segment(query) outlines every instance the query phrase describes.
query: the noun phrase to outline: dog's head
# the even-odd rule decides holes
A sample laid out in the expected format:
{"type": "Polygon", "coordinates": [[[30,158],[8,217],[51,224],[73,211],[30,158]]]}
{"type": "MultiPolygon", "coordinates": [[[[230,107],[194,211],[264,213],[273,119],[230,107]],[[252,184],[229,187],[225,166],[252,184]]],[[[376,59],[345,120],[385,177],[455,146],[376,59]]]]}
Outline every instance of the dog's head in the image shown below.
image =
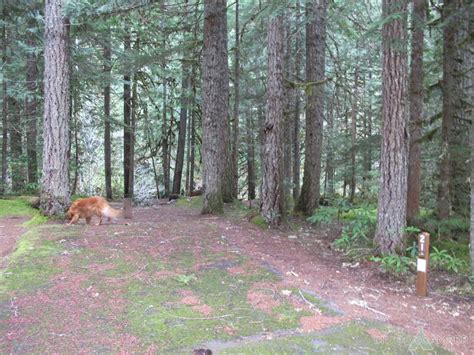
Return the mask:
{"type": "Polygon", "coordinates": [[[74,205],[72,205],[69,209],[66,215],[67,220],[70,221],[76,213],[76,209],[74,205]]]}

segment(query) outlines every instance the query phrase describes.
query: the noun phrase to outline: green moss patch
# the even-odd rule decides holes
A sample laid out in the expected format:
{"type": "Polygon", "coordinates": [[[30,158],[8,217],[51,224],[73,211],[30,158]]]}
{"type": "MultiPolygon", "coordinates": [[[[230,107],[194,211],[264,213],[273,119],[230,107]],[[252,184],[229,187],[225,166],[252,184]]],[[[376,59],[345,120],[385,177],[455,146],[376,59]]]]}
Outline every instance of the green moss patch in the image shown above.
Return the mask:
{"type": "Polygon", "coordinates": [[[196,196],[194,197],[183,197],[178,199],[176,203],[179,206],[189,207],[198,209],[202,208],[203,204],[203,197],[201,196],[196,196]]]}
{"type": "Polygon", "coordinates": [[[39,215],[39,211],[31,207],[27,201],[23,199],[0,199],[0,217],[10,217],[19,216],[34,217],[39,215]]]}
{"type": "Polygon", "coordinates": [[[450,353],[429,342],[422,332],[416,335],[409,335],[400,331],[393,327],[381,323],[352,322],[343,325],[325,329],[316,333],[304,334],[297,334],[291,332],[276,334],[269,339],[263,336],[255,336],[232,342],[214,342],[204,345],[222,354],[305,354],[316,353],[349,354],[365,353],[376,354],[428,353],[445,354],[450,353]]]}
{"type": "Polygon", "coordinates": [[[10,255],[8,266],[0,274],[0,299],[5,298],[8,292],[18,290],[25,291],[42,285],[48,282],[51,276],[62,271],[54,265],[54,259],[50,257],[58,254],[64,250],[62,245],[56,240],[45,239],[43,235],[48,235],[48,228],[35,227],[23,235],[18,242],[15,251],[10,255]]]}
{"type": "Polygon", "coordinates": [[[268,228],[268,224],[261,215],[257,215],[252,218],[251,218],[250,222],[258,227],[262,229],[266,229],[268,228]]]}
{"type": "Polygon", "coordinates": [[[300,317],[308,314],[304,312],[297,312],[289,303],[282,299],[278,305],[268,312],[253,308],[247,299],[247,294],[254,284],[271,280],[274,276],[264,270],[256,270],[255,274],[248,276],[232,276],[225,269],[217,268],[211,268],[192,274],[187,273],[177,277],[171,277],[157,280],[151,283],[134,282],[130,284],[127,293],[129,302],[127,316],[131,333],[139,337],[146,343],[152,343],[162,351],[175,351],[214,339],[229,340],[239,336],[247,336],[257,333],[282,329],[290,329],[298,326],[300,317]],[[192,295],[195,300],[196,304],[192,305],[182,301],[186,295],[192,295]],[[198,307],[205,307],[209,310],[209,314],[203,314],[198,307]]]}

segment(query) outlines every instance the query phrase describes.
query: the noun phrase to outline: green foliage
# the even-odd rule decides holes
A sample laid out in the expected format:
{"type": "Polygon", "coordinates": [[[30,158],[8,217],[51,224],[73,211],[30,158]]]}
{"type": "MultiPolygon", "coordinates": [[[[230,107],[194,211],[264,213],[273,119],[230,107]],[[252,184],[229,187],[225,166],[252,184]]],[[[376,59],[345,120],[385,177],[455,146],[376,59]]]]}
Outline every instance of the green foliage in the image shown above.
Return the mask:
{"type": "Polygon", "coordinates": [[[185,285],[189,285],[189,284],[197,279],[195,275],[193,274],[189,274],[191,275],[179,275],[175,277],[175,280],[185,285]]]}
{"type": "Polygon", "coordinates": [[[266,229],[269,227],[268,224],[263,217],[259,214],[251,218],[250,222],[258,227],[262,229],[266,229]]]}
{"type": "Polygon", "coordinates": [[[0,199],[0,217],[12,217],[16,216],[20,217],[23,216],[28,217],[32,217],[39,213],[38,211],[32,208],[25,199],[14,198],[16,199],[0,199]]]}
{"type": "Polygon", "coordinates": [[[437,268],[458,273],[462,268],[467,267],[467,263],[460,259],[452,255],[446,250],[441,250],[434,246],[431,248],[433,249],[430,255],[431,265],[433,268],[437,268]]]}
{"type": "Polygon", "coordinates": [[[389,254],[391,255],[386,255],[379,257],[371,257],[370,260],[373,261],[378,262],[386,272],[399,276],[407,274],[411,267],[415,265],[414,259],[409,257],[389,254]]]}
{"type": "Polygon", "coordinates": [[[337,215],[338,211],[337,208],[333,207],[322,207],[318,209],[317,209],[312,216],[308,217],[307,220],[308,221],[312,224],[318,225],[325,224],[331,224],[334,220],[337,215]]]}
{"type": "Polygon", "coordinates": [[[346,250],[361,247],[370,247],[372,244],[372,236],[374,232],[376,223],[376,214],[371,207],[365,206],[349,210],[349,211],[343,214],[343,218],[350,221],[349,223],[345,225],[340,237],[334,242],[334,246],[338,249],[346,250]]]}

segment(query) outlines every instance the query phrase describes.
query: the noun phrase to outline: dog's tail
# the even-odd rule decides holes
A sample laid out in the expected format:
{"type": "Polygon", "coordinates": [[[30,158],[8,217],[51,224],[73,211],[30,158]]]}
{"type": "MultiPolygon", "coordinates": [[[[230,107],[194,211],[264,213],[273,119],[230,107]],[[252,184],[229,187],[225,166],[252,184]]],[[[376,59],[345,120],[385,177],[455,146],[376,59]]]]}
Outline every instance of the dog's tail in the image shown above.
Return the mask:
{"type": "Polygon", "coordinates": [[[108,206],[103,209],[102,210],[102,215],[105,217],[112,218],[123,217],[124,213],[124,211],[123,210],[119,210],[112,208],[109,206],[108,206]]]}

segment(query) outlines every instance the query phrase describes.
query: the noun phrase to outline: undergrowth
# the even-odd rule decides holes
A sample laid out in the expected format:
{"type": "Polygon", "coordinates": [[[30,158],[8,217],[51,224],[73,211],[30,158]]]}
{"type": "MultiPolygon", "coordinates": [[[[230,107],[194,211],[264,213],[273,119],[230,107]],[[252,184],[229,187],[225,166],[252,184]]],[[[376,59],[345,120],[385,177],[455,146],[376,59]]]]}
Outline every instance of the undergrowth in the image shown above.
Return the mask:
{"type": "Polygon", "coordinates": [[[415,221],[414,226],[405,227],[405,245],[400,255],[377,255],[374,240],[377,217],[376,207],[372,205],[349,206],[339,201],[337,206],[320,207],[308,220],[310,223],[318,225],[334,223],[338,221],[343,223],[343,228],[340,236],[333,243],[333,247],[343,253],[352,260],[369,260],[379,263],[381,268],[388,273],[398,276],[407,274],[411,272],[416,272],[416,258],[418,254],[417,237],[422,230],[431,233],[431,249],[430,268],[456,273],[469,273],[469,249],[468,242],[469,222],[466,218],[455,217],[440,221],[425,212],[419,220],[415,221]]]}

